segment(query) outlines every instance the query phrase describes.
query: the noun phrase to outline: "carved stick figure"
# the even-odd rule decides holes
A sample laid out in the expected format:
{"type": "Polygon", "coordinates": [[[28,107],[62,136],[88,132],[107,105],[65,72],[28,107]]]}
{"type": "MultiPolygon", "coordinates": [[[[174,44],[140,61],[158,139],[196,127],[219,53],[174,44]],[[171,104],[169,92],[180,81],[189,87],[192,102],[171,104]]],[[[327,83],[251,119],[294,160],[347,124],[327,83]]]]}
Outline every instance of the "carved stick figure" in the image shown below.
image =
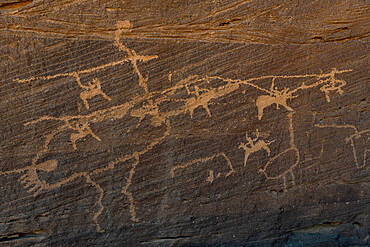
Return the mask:
{"type": "Polygon", "coordinates": [[[78,132],[76,133],[71,133],[70,138],[71,141],[74,149],[76,150],[77,149],[76,142],[78,140],[86,137],[90,135],[96,139],[96,140],[101,141],[101,140],[98,136],[94,134],[89,125],[87,122],[84,122],[80,123],[76,123],[73,127],[71,124],[70,128],[78,132]]]}
{"type": "Polygon", "coordinates": [[[92,83],[90,82],[88,82],[88,86],[86,86],[81,83],[79,75],[76,72],[74,75],[76,79],[77,84],[82,88],[85,89],[84,91],[80,93],[80,97],[82,101],[83,101],[86,108],[87,109],[89,109],[89,104],[87,100],[99,95],[100,95],[105,99],[109,101],[111,101],[111,98],[102,91],[100,81],[96,78],[93,79],[92,83]]]}
{"type": "Polygon", "coordinates": [[[256,138],[253,139],[249,137],[247,133],[246,132],[246,137],[247,143],[242,143],[239,145],[239,149],[241,148],[245,150],[244,166],[246,166],[246,163],[248,159],[251,154],[256,152],[260,150],[265,150],[267,153],[269,157],[270,153],[270,148],[267,146],[274,142],[275,141],[266,142],[263,140],[258,140],[260,136],[259,135],[259,131],[257,130],[256,138]]]}
{"type": "Polygon", "coordinates": [[[153,59],[158,58],[158,56],[143,56],[137,55],[136,51],[134,50],[129,49],[127,46],[120,42],[120,36],[126,31],[130,31],[131,27],[132,29],[132,24],[127,20],[125,21],[121,21],[117,22],[117,29],[114,34],[114,45],[118,47],[120,51],[123,51],[127,53],[128,58],[127,58],[131,63],[133,67],[135,72],[138,76],[138,82],[139,86],[143,88],[147,94],[149,92],[147,86],[148,76],[144,77],[140,71],[138,67],[138,61],[142,61],[144,62],[149,61],[153,59]]]}
{"type": "Polygon", "coordinates": [[[270,95],[263,95],[258,97],[256,101],[256,103],[258,110],[258,118],[260,121],[263,115],[263,112],[265,108],[273,104],[276,104],[277,108],[278,110],[280,105],[282,106],[289,111],[293,111],[293,109],[287,105],[287,100],[290,99],[294,98],[294,97],[290,91],[289,93],[289,88],[284,89],[280,91],[278,91],[274,85],[275,77],[274,79],[273,77],[270,91],[270,95]]]}

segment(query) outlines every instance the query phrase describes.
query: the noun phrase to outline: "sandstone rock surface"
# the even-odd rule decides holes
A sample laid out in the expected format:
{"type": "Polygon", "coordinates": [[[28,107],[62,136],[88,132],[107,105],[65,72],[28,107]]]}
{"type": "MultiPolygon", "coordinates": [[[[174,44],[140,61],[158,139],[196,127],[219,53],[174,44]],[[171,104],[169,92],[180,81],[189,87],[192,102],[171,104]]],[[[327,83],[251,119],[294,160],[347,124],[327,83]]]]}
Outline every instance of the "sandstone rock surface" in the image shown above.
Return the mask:
{"type": "Polygon", "coordinates": [[[355,0],[292,1],[184,0],[175,1],[89,0],[0,0],[0,246],[366,246],[370,245],[369,232],[370,127],[369,120],[369,5],[367,1],[355,0]]]}

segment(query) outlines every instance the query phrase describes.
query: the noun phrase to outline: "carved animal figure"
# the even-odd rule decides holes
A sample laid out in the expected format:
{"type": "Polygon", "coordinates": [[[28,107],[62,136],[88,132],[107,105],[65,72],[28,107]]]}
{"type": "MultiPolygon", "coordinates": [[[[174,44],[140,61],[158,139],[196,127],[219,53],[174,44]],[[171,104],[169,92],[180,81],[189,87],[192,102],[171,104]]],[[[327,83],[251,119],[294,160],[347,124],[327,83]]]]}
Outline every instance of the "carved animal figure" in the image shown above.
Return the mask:
{"type": "Polygon", "coordinates": [[[105,99],[109,101],[111,101],[111,98],[102,91],[100,81],[96,78],[93,79],[92,83],[90,82],[88,82],[88,86],[83,85],[80,80],[79,74],[78,73],[74,73],[74,76],[78,85],[83,89],[84,89],[84,91],[80,93],[80,97],[82,101],[83,101],[86,108],[87,109],[89,109],[89,104],[87,100],[99,95],[100,95],[105,99]]]}
{"type": "Polygon", "coordinates": [[[267,162],[263,168],[259,169],[259,173],[263,173],[267,180],[283,179],[284,191],[286,192],[288,187],[287,186],[287,179],[290,174],[292,184],[295,185],[295,177],[293,171],[298,165],[300,160],[299,152],[297,148],[290,148],[286,150],[273,157],[267,162]],[[295,156],[295,160],[286,157],[292,157],[295,156]],[[289,163],[283,162],[287,160],[291,161],[289,163]]]}
{"type": "Polygon", "coordinates": [[[321,91],[325,93],[325,95],[327,102],[330,102],[329,92],[338,92],[340,95],[344,93],[343,92],[342,87],[346,85],[346,82],[343,80],[339,80],[331,77],[331,78],[324,81],[329,82],[331,83],[327,84],[326,84],[321,87],[320,90],[321,91]]]}
{"type": "Polygon", "coordinates": [[[270,152],[270,148],[267,146],[274,142],[275,141],[267,142],[263,141],[265,140],[258,140],[259,138],[259,133],[257,129],[257,131],[256,138],[253,139],[247,136],[249,135],[247,133],[246,136],[247,143],[241,143],[239,146],[239,148],[241,148],[245,150],[244,166],[246,166],[246,163],[248,159],[251,154],[256,152],[260,150],[265,150],[269,157],[271,150],[270,152]]]}
{"type": "Polygon", "coordinates": [[[156,127],[160,126],[164,121],[165,123],[165,118],[162,117],[159,111],[159,108],[157,104],[152,100],[148,100],[148,104],[144,104],[142,107],[142,108],[132,110],[130,113],[130,117],[131,116],[139,118],[139,120],[137,124],[137,128],[138,127],[147,114],[148,115],[152,116],[151,123],[152,125],[156,127]]]}
{"type": "Polygon", "coordinates": [[[90,82],[89,81],[88,86],[84,86],[85,91],[84,91],[80,93],[80,97],[84,103],[85,107],[88,109],[89,109],[89,105],[87,100],[99,95],[100,95],[105,99],[109,101],[111,101],[111,98],[104,93],[101,88],[101,84],[99,80],[95,78],[94,78],[92,83],[90,82]]]}
{"type": "MultiPolygon", "coordinates": [[[[210,117],[211,117],[211,113],[208,107],[208,102],[212,99],[212,95],[208,94],[210,93],[205,93],[201,95],[199,93],[200,90],[199,89],[196,85],[195,88],[195,93],[194,93],[196,97],[193,97],[187,100],[186,105],[188,111],[189,111],[191,119],[193,116],[194,110],[201,106],[205,109],[210,117]]],[[[189,94],[189,89],[188,92],[189,94]]]]}
{"type": "Polygon", "coordinates": [[[57,160],[49,160],[42,163],[34,165],[27,167],[26,172],[25,174],[20,177],[20,182],[25,185],[23,186],[27,189],[28,187],[28,192],[32,192],[35,191],[36,196],[46,185],[46,181],[41,181],[38,176],[37,171],[41,171],[50,172],[56,169],[56,168],[58,164],[57,160]]]}
{"type": "Polygon", "coordinates": [[[289,111],[293,111],[293,109],[287,105],[287,101],[288,99],[292,99],[293,97],[291,92],[289,92],[289,88],[278,91],[274,86],[274,78],[272,81],[272,83],[270,91],[270,95],[263,95],[258,97],[256,101],[256,105],[258,109],[258,119],[261,120],[262,118],[264,109],[269,106],[273,104],[276,104],[278,110],[280,105],[282,106],[289,111]]]}

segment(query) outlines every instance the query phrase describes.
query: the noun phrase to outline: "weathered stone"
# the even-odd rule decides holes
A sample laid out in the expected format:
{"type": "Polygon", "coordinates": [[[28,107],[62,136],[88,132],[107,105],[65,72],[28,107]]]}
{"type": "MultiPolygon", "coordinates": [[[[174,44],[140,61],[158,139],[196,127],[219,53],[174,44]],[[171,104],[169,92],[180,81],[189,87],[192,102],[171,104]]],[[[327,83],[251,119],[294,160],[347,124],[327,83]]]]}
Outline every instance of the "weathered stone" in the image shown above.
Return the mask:
{"type": "Polygon", "coordinates": [[[368,46],[369,7],[366,1],[136,1],[40,1],[0,0],[0,237],[0,245],[9,246],[173,246],[369,246],[369,158],[370,154],[368,46]]]}

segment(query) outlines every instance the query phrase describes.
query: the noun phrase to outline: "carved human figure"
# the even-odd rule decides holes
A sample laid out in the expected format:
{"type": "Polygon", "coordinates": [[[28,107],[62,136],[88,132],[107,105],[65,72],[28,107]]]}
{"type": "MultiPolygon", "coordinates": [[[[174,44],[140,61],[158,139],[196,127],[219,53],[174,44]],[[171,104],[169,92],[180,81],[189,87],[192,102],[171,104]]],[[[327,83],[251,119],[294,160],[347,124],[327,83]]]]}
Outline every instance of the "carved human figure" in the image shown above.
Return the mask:
{"type": "Polygon", "coordinates": [[[137,74],[138,78],[138,85],[144,89],[147,94],[148,92],[148,85],[147,87],[148,77],[146,76],[144,77],[140,71],[138,67],[138,62],[140,61],[144,62],[149,61],[153,59],[158,58],[158,56],[143,56],[137,55],[136,51],[132,49],[129,48],[121,42],[120,43],[120,38],[122,35],[123,37],[125,32],[129,32],[132,28],[132,24],[127,20],[123,21],[118,21],[116,25],[117,29],[114,33],[114,45],[118,47],[120,51],[126,52],[127,54],[127,58],[131,63],[136,74],[137,74]]]}

